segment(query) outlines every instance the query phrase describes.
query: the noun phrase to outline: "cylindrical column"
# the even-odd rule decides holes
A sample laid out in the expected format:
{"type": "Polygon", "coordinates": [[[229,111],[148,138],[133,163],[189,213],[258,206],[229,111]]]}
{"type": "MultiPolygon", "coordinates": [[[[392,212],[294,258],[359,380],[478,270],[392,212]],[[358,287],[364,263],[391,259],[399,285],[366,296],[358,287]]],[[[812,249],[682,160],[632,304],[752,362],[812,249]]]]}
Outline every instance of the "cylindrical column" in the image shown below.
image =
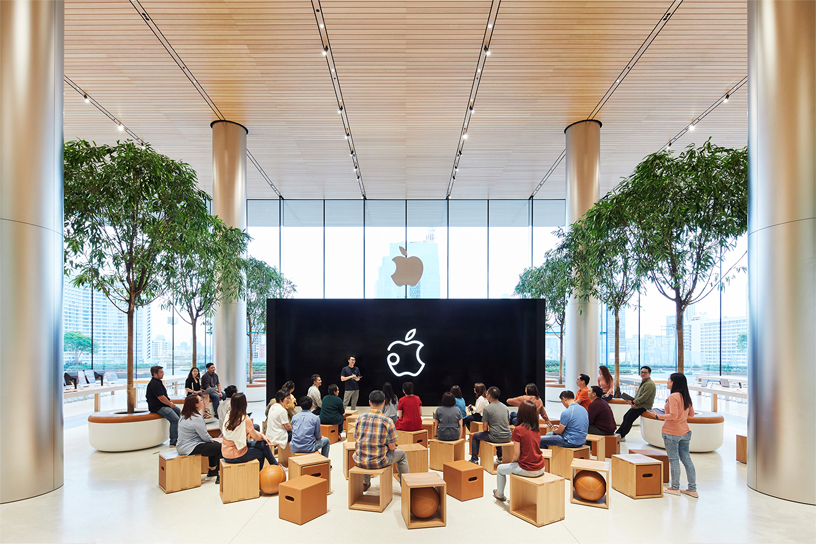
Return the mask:
{"type": "MultiPolygon", "coordinates": [[[[568,226],[580,219],[586,212],[600,197],[600,134],[601,122],[594,120],[587,120],[571,124],[565,129],[566,139],[566,221],[568,226]]],[[[586,374],[591,378],[597,376],[599,349],[599,309],[597,300],[591,299],[583,302],[571,296],[566,309],[565,336],[565,376],[567,388],[576,391],[575,383],[579,374],[586,374]]]]}
{"type": "MultiPolygon", "coordinates": [[[[246,211],[246,139],[248,131],[244,126],[230,121],[214,121],[211,125],[213,133],[213,213],[230,226],[245,230],[247,226],[246,211]]],[[[246,304],[243,300],[221,304],[216,311],[213,321],[213,344],[214,362],[221,381],[222,389],[228,385],[236,385],[239,391],[244,391],[247,383],[246,354],[247,339],[246,332],[246,304]]]]}
{"type": "Polygon", "coordinates": [[[0,0],[0,381],[7,388],[0,396],[0,425],[4,438],[0,443],[0,503],[15,501],[49,492],[63,485],[62,373],[63,367],[62,308],[63,236],[63,28],[64,5],[62,1],[0,0]]]}
{"type": "Polygon", "coordinates": [[[813,457],[816,446],[816,396],[804,385],[816,382],[816,198],[816,4],[812,1],[778,0],[748,0],[749,115],[749,219],[748,242],[749,274],[749,343],[748,486],[758,491],[793,501],[816,504],[816,464],[813,457]]]}

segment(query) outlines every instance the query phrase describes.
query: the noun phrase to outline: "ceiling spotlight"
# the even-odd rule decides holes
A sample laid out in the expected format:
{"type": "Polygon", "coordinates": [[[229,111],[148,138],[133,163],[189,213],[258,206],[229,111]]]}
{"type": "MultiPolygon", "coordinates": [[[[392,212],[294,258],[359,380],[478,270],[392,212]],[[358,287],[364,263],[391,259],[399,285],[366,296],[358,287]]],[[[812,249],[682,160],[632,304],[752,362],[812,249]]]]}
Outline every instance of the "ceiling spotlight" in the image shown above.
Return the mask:
{"type": "Polygon", "coordinates": [[[454,168],[454,172],[458,172],[458,166],[454,168]]]}
{"type": "Polygon", "coordinates": [[[688,130],[690,131],[694,131],[695,129],[695,123],[693,122],[689,125],[688,130]]]}
{"type": "Polygon", "coordinates": [[[616,83],[620,83],[620,79],[618,79],[617,78],[616,83]]]}
{"type": "Polygon", "coordinates": [[[355,153],[353,149],[350,153],[351,156],[354,156],[355,153]]]}
{"type": "Polygon", "coordinates": [[[486,44],[484,47],[485,55],[488,56],[491,54],[491,53],[488,46],[486,44]]]}
{"type": "Polygon", "coordinates": [[[335,73],[335,70],[332,66],[331,71],[331,73],[335,73]]]}
{"type": "Polygon", "coordinates": [[[341,105],[338,110],[338,114],[342,114],[343,107],[341,105]]]}
{"type": "Polygon", "coordinates": [[[488,29],[492,29],[492,25],[493,27],[492,23],[488,23],[487,27],[488,29]]]}
{"type": "Polygon", "coordinates": [[[322,53],[323,56],[327,56],[328,50],[328,46],[324,46],[322,53]]]}
{"type": "Polygon", "coordinates": [[[462,155],[462,151],[460,150],[458,150],[457,155],[460,156],[462,155]]]}
{"type": "Polygon", "coordinates": [[[345,140],[348,140],[349,136],[348,134],[345,134],[344,137],[345,140]]]}
{"type": "Polygon", "coordinates": [[[730,95],[731,94],[727,93],[724,98],[723,103],[728,103],[730,96],[730,95]]]}
{"type": "Polygon", "coordinates": [[[323,29],[324,28],[324,24],[322,23],[320,23],[319,26],[320,29],[323,29]]]}
{"type": "Polygon", "coordinates": [[[477,68],[477,73],[481,73],[482,69],[481,71],[481,68],[477,68]]]}
{"type": "Polygon", "coordinates": [[[84,94],[84,100],[86,104],[91,102],[90,101],[89,98],[87,94],[84,94]]]}
{"type": "Polygon", "coordinates": [[[667,146],[668,149],[671,149],[672,143],[670,140],[667,146]]]}
{"type": "Polygon", "coordinates": [[[124,131],[124,126],[120,123],[118,126],[118,130],[120,131],[124,131]]]}
{"type": "Polygon", "coordinates": [[[463,133],[463,139],[467,139],[468,137],[467,133],[463,133]]]}

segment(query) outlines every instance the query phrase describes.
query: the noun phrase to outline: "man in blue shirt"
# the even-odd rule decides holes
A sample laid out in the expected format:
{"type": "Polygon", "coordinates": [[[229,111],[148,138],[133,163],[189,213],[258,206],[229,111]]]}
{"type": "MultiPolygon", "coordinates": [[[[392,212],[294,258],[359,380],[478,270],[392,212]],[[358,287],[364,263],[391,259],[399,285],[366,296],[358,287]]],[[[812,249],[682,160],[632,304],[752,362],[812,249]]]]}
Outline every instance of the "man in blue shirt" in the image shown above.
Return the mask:
{"type": "Polygon", "coordinates": [[[290,446],[292,453],[311,453],[320,449],[323,456],[328,458],[330,449],[330,440],[326,437],[321,437],[321,427],[320,418],[312,413],[311,410],[313,403],[311,397],[305,396],[298,401],[302,411],[298,413],[291,419],[292,435],[290,446]]]}
{"type": "Polygon", "coordinates": [[[560,424],[556,426],[552,435],[547,435],[542,437],[540,443],[540,448],[546,448],[550,445],[573,448],[583,446],[586,441],[589,423],[587,410],[575,402],[575,398],[573,392],[568,389],[560,393],[560,399],[562,404],[566,409],[561,413],[560,420],[560,424]]]}

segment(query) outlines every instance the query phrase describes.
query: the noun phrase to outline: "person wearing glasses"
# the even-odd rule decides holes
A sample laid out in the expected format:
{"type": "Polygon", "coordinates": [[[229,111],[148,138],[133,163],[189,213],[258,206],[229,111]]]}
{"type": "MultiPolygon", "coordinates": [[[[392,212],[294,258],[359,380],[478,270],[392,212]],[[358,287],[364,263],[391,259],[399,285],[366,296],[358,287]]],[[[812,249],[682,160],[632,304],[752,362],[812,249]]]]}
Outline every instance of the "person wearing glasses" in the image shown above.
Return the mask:
{"type": "Polygon", "coordinates": [[[642,380],[637,390],[635,397],[627,402],[631,407],[624,415],[623,421],[617,431],[623,443],[626,436],[631,430],[633,423],[646,411],[652,409],[656,393],[656,387],[654,383],[651,379],[651,368],[648,366],[643,366],[640,371],[640,375],[642,380]]]}

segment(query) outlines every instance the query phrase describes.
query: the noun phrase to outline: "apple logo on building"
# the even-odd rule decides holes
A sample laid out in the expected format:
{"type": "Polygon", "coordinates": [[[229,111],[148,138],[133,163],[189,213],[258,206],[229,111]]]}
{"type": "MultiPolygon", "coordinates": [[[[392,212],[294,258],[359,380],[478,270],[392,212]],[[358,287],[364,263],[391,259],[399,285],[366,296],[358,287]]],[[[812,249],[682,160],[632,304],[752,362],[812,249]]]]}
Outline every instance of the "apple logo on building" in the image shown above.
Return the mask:
{"type": "Polygon", "coordinates": [[[394,283],[399,287],[406,285],[415,286],[418,284],[423,274],[424,266],[421,260],[417,256],[407,257],[407,250],[400,246],[399,249],[403,256],[397,256],[392,259],[396,266],[396,271],[391,277],[394,283]]]}
{"type": "Polygon", "coordinates": [[[387,357],[387,362],[393,374],[397,377],[401,377],[406,375],[414,377],[418,376],[424,368],[425,364],[420,357],[420,351],[424,345],[422,342],[416,340],[410,341],[416,335],[416,329],[412,329],[405,335],[405,341],[393,341],[388,347],[389,353],[394,346],[416,346],[415,358],[419,364],[419,368],[414,372],[397,372],[396,367],[400,361],[400,356],[396,353],[390,353],[387,357]]]}

